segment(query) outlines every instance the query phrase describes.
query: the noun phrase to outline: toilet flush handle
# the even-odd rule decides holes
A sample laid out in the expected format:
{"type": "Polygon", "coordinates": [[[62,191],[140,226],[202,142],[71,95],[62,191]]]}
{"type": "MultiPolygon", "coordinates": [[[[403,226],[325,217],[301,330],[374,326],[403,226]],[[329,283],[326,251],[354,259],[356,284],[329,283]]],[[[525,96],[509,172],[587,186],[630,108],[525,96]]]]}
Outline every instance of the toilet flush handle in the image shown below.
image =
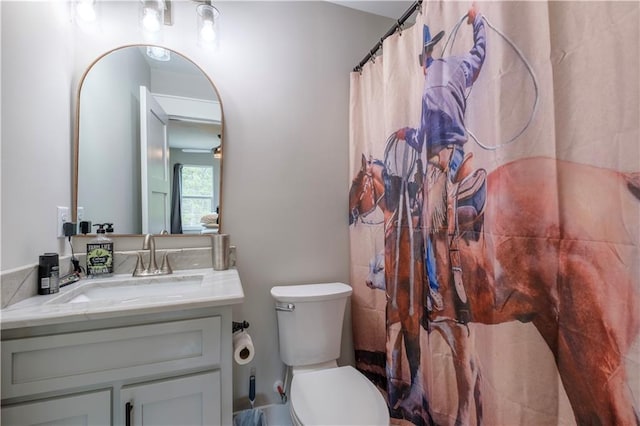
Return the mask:
{"type": "Polygon", "coordinates": [[[295,305],[292,303],[276,303],[276,311],[291,312],[293,312],[295,309],[295,305]]]}

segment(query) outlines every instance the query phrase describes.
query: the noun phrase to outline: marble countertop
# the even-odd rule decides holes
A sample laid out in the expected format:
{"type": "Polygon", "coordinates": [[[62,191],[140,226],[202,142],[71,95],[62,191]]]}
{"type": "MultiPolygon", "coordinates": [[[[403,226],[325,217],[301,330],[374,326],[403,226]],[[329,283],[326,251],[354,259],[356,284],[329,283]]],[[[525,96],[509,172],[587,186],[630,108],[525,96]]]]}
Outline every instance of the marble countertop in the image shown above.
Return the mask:
{"type": "Polygon", "coordinates": [[[1,330],[101,319],[201,308],[231,305],[241,303],[244,299],[244,294],[237,270],[215,271],[209,268],[174,271],[171,275],[147,277],[133,277],[129,274],[120,274],[107,278],[83,279],[61,289],[59,293],[48,295],[38,295],[8,306],[0,311],[1,330]]]}

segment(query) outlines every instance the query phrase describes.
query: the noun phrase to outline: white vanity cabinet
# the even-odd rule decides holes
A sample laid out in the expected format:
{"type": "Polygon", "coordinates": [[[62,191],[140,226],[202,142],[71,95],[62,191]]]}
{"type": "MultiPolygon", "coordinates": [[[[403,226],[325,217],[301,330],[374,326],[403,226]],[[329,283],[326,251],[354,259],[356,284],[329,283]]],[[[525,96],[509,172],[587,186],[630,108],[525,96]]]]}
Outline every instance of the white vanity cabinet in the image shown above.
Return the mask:
{"type": "Polygon", "coordinates": [[[55,327],[43,327],[13,331],[8,339],[3,338],[1,350],[2,384],[2,425],[46,424],[51,425],[207,425],[232,424],[232,327],[230,307],[218,307],[170,314],[119,318],[115,323],[108,320],[78,324],[78,330],[67,324],[62,333],[55,327]]]}

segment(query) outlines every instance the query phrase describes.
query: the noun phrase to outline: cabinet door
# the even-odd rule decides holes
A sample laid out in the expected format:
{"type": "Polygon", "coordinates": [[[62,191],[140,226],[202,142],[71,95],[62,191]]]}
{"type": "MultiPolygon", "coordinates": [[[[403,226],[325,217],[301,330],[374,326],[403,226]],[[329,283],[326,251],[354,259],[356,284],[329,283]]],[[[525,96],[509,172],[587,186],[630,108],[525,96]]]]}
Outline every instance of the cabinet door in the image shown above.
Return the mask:
{"type": "Polygon", "coordinates": [[[216,371],[190,376],[123,387],[121,391],[120,408],[122,424],[134,426],[152,425],[156,426],[165,425],[169,426],[216,425],[221,424],[221,406],[220,371],[216,371]]]}
{"type": "Polygon", "coordinates": [[[97,392],[28,403],[2,407],[1,414],[1,424],[6,426],[17,425],[78,426],[111,425],[111,392],[106,390],[97,392]]]}

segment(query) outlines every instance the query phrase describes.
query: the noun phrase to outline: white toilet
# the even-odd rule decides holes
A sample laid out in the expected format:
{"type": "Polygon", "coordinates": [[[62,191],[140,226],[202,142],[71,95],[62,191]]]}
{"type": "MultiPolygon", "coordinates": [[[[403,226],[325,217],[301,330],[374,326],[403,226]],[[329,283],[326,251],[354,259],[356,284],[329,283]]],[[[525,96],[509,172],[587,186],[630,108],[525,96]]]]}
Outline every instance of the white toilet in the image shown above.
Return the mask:
{"type": "Polygon", "coordinates": [[[275,298],[278,324],[280,356],[282,361],[293,370],[290,394],[290,411],[294,425],[389,425],[389,416],[387,406],[383,396],[373,384],[353,367],[337,367],[337,361],[340,351],[343,321],[346,303],[353,290],[348,285],[340,283],[279,286],[271,288],[271,295],[275,298]]]}

